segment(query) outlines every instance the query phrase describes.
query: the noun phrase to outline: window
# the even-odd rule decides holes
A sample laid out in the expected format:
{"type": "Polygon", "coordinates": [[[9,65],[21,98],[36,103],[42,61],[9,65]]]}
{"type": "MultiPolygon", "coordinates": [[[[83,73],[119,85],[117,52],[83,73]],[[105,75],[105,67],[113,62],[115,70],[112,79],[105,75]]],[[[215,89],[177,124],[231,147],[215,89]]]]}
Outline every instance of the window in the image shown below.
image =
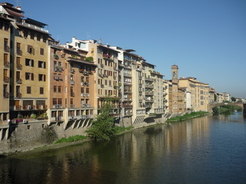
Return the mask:
{"type": "Polygon", "coordinates": [[[27,47],[27,52],[31,54],[34,54],[34,50],[33,46],[29,45],[27,47]]]}
{"type": "Polygon", "coordinates": [[[7,31],[9,30],[9,25],[10,24],[6,23],[5,24],[4,30],[7,31]]]}
{"type": "Polygon", "coordinates": [[[40,34],[37,34],[37,41],[40,41],[41,37],[40,34]]]}
{"type": "Polygon", "coordinates": [[[35,36],[34,32],[31,32],[30,38],[33,39],[34,39],[35,36]]]}
{"type": "Polygon", "coordinates": [[[54,92],[57,92],[57,86],[54,86],[54,92]]]}
{"type": "Polygon", "coordinates": [[[27,94],[31,94],[31,87],[29,86],[27,86],[27,94]]]}
{"type": "Polygon", "coordinates": [[[43,36],[43,42],[46,42],[47,38],[46,36],[43,36]]]}
{"type": "Polygon", "coordinates": [[[34,74],[32,73],[26,72],[25,75],[25,79],[28,80],[34,80],[34,74]]]}
{"type": "Polygon", "coordinates": [[[61,89],[62,90],[60,85],[59,87],[58,85],[58,93],[61,93],[61,89]]]}
{"type": "Polygon", "coordinates": [[[24,31],[24,38],[27,38],[28,36],[28,31],[24,31]]]}
{"type": "Polygon", "coordinates": [[[18,42],[16,45],[16,50],[18,55],[22,55],[21,46],[20,42],[19,44],[18,42]]]}
{"type": "Polygon", "coordinates": [[[4,54],[4,63],[8,62],[8,54],[4,54]]]}
{"type": "Polygon", "coordinates": [[[40,48],[40,55],[44,55],[44,49],[42,48],[40,48]]]}
{"type": "Polygon", "coordinates": [[[44,88],[42,87],[40,87],[40,94],[44,94],[44,88]]]}
{"type": "Polygon", "coordinates": [[[39,74],[39,81],[46,81],[46,76],[43,74],[39,74]]]}
{"type": "Polygon", "coordinates": [[[4,50],[5,52],[9,52],[10,49],[8,45],[8,39],[6,38],[4,38],[4,50]]]}
{"type": "Polygon", "coordinates": [[[46,62],[42,61],[38,61],[38,67],[41,68],[46,68],[46,62]]]}
{"type": "Polygon", "coordinates": [[[53,100],[53,105],[56,105],[57,103],[57,98],[53,98],[52,102],[53,100]]]}
{"type": "Polygon", "coordinates": [[[28,66],[34,67],[34,60],[26,58],[25,61],[25,65],[28,66]]]}

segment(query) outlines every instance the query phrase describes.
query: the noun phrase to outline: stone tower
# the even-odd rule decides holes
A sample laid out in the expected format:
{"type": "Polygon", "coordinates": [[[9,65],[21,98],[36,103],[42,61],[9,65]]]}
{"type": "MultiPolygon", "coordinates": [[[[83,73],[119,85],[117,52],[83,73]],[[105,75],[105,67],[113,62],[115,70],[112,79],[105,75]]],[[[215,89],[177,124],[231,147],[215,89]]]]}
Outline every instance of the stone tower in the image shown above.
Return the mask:
{"type": "Polygon", "coordinates": [[[177,65],[172,65],[171,70],[172,68],[172,82],[178,83],[178,69],[179,69],[177,65]]]}

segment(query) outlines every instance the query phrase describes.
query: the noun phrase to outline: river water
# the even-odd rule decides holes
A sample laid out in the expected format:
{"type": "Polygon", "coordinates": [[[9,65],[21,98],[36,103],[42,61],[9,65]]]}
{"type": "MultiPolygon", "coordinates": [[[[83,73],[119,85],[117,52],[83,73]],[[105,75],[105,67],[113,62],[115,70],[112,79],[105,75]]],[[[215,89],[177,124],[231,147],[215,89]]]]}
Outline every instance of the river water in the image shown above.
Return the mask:
{"type": "Polygon", "coordinates": [[[88,142],[78,145],[30,155],[25,155],[19,158],[0,158],[0,183],[37,184],[114,184],[160,184],[164,183],[211,184],[219,183],[224,184],[237,184],[246,183],[246,118],[240,113],[236,113],[228,116],[215,116],[198,118],[184,122],[167,125],[158,125],[151,127],[138,129],[131,133],[124,134],[109,142],[88,142]]]}

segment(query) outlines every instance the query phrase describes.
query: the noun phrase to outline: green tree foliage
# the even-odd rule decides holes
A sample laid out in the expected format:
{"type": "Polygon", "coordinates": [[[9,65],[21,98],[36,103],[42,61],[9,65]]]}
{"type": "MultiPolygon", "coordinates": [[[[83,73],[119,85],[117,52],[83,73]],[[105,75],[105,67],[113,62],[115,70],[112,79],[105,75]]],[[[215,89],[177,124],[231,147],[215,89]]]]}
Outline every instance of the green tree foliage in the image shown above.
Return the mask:
{"type": "Polygon", "coordinates": [[[86,131],[89,137],[96,140],[109,140],[115,136],[116,132],[116,130],[114,124],[114,118],[111,114],[111,113],[113,109],[112,104],[110,99],[109,98],[104,101],[102,106],[100,115],[97,116],[96,121],[95,119],[92,123],[92,126],[86,131]]]}
{"type": "Polygon", "coordinates": [[[236,98],[235,97],[231,97],[231,99],[234,103],[236,100],[236,98]]]}

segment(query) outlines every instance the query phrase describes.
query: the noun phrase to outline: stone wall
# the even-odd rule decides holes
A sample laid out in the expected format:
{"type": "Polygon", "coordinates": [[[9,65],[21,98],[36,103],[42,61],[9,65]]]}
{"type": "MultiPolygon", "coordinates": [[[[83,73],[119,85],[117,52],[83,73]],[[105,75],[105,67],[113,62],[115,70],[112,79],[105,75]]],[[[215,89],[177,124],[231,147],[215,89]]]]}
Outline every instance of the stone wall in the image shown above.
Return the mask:
{"type": "Polygon", "coordinates": [[[75,135],[85,135],[85,132],[86,128],[84,127],[78,126],[74,126],[74,121],[71,126],[64,130],[64,128],[63,123],[59,124],[60,123],[49,125],[51,126],[47,126],[47,122],[31,122],[27,124],[25,124],[11,125],[9,129],[9,135],[8,139],[3,139],[0,143],[0,154],[4,153],[15,152],[32,150],[32,149],[43,146],[48,145],[59,139],[63,137],[67,137],[75,135]]]}

